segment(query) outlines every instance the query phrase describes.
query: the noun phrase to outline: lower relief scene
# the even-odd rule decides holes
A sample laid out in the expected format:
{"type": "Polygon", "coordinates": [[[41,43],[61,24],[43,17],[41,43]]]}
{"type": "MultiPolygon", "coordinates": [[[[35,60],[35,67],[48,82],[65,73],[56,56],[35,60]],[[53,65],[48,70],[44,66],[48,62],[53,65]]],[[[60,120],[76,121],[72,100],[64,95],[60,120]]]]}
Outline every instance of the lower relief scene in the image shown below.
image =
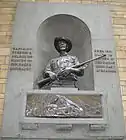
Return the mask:
{"type": "Polygon", "coordinates": [[[100,95],[61,95],[42,94],[44,95],[36,94],[30,94],[28,95],[27,96],[25,114],[26,117],[30,117],[49,118],[101,118],[103,117],[102,108],[102,96],[100,95]]]}

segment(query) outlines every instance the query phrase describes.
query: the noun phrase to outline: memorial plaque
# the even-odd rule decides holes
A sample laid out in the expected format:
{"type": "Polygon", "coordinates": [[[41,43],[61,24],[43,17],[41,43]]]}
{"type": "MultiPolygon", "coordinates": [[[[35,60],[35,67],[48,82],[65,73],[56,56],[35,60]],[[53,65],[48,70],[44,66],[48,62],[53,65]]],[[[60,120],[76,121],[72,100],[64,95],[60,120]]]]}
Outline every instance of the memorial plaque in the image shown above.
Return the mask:
{"type": "Polygon", "coordinates": [[[12,54],[10,66],[10,71],[30,71],[32,67],[32,48],[12,48],[12,54]]]}
{"type": "Polygon", "coordinates": [[[108,6],[102,5],[91,5],[73,4],[59,3],[53,4],[37,2],[20,2],[17,7],[13,35],[11,57],[6,89],[6,93],[3,118],[2,137],[5,139],[72,139],[123,139],[124,133],[123,111],[119,85],[119,78],[117,69],[115,47],[113,38],[110,13],[108,6]]]}
{"type": "Polygon", "coordinates": [[[26,106],[25,115],[27,117],[39,117],[58,118],[102,118],[102,108],[101,95],[84,95],[76,95],[70,96],[52,95],[46,94],[48,95],[37,95],[31,94],[33,95],[27,95],[27,102],[26,106]]]}
{"type": "Polygon", "coordinates": [[[116,60],[113,55],[112,50],[101,50],[97,49],[96,51],[95,49],[95,56],[100,56],[101,53],[107,54],[105,55],[107,56],[99,60],[95,61],[96,68],[96,72],[103,72],[112,73],[116,73],[116,60]]]}

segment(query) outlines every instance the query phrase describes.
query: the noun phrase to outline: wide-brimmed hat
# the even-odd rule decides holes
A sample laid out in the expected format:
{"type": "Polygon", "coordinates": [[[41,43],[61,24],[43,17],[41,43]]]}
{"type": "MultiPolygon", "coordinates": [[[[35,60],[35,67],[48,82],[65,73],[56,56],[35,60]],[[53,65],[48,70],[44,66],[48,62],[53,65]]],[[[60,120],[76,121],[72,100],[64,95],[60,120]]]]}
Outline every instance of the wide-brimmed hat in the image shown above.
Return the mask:
{"type": "Polygon", "coordinates": [[[54,45],[57,51],[60,52],[59,43],[59,41],[63,41],[66,42],[67,45],[66,52],[68,52],[72,49],[72,45],[71,41],[67,38],[61,37],[56,37],[54,41],[54,45]]]}

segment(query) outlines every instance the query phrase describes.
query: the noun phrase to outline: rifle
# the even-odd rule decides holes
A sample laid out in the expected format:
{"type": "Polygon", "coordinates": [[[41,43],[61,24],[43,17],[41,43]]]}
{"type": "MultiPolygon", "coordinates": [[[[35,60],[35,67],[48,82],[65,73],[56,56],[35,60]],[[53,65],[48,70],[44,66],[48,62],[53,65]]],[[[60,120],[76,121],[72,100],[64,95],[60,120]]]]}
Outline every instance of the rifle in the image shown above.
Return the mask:
{"type": "MultiPolygon", "coordinates": [[[[98,57],[88,60],[79,64],[73,66],[70,68],[78,68],[84,66],[84,65],[89,63],[98,59],[100,59],[106,56],[105,54],[103,55],[102,55],[98,57]]],[[[52,80],[49,76],[48,78],[46,78],[37,82],[37,83],[39,87],[40,88],[47,84],[48,83],[55,81],[57,79],[52,80]]],[[[58,72],[57,77],[59,74],[58,72]]],[[[64,70],[65,72],[65,69],[64,70]]]]}

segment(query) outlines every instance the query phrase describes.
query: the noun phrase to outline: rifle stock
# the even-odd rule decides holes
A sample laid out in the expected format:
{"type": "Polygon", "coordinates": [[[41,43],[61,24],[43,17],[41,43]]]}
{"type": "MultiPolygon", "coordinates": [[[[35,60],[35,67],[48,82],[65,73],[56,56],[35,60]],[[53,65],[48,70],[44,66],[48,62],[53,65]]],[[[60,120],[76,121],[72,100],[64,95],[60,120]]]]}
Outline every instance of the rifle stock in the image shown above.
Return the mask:
{"type": "Polygon", "coordinates": [[[46,78],[42,80],[38,81],[38,83],[37,83],[39,87],[40,88],[41,88],[48,83],[52,81],[53,80],[49,77],[47,78],[46,78]]]}

